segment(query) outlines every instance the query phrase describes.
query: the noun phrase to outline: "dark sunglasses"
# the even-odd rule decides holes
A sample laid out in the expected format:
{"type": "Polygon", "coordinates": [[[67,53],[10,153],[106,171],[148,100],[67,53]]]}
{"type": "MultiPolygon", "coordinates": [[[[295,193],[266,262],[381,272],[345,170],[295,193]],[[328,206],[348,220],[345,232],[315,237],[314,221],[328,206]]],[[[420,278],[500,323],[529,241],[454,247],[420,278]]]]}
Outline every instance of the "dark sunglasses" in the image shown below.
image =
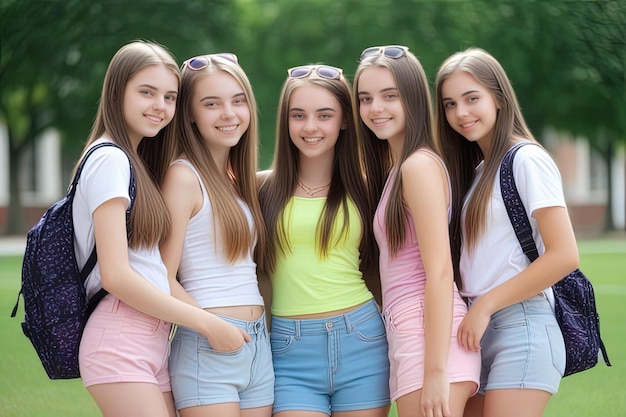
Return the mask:
{"type": "Polygon", "coordinates": [[[182,66],[182,69],[187,68],[194,70],[201,70],[209,66],[211,59],[216,57],[221,58],[238,65],[238,59],[236,55],[232,53],[215,53],[217,54],[212,54],[193,57],[185,61],[182,66]]]}
{"type": "Polygon", "coordinates": [[[409,49],[408,47],[399,45],[390,45],[388,46],[379,46],[366,48],[361,54],[359,60],[361,60],[366,57],[369,56],[381,54],[389,58],[396,59],[400,58],[406,55],[406,53],[409,49]]]}
{"type": "Polygon", "coordinates": [[[313,72],[321,78],[335,80],[340,78],[342,74],[343,70],[340,68],[330,66],[322,65],[308,65],[304,66],[300,66],[288,69],[288,73],[290,78],[296,79],[309,77],[313,72]]]}

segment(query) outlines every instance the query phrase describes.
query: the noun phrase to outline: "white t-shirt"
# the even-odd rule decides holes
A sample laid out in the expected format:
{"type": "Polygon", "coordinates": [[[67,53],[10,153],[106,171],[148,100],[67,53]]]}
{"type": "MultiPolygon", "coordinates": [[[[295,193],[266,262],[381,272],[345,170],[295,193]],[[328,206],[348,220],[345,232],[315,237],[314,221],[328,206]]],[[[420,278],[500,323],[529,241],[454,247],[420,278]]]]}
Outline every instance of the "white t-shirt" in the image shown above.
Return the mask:
{"type": "MultiPolygon", "coordinates": [[[[130,177],[130,166],[128,158],[122,150],[115,147],[107,146],[97,150],[87,159],[77,185],[75,197],[73,203],[73,222],[75,230],[75,236],[74,240],[77,262],[80,269],[87,261],[95,244],[93,213],[100,205],[114,198],[123,197],[130,205],[130,197],[128,193],[130,177]]],[[[129,261],[132,268],[147,280],[169,295],[170,291],[166,268],[162,261],[158,245],[148,248],[129,249],[129,261]]],[[[86,281],[87,294],[90,298],[101,286],[101,277],[98,262],[86,281]]],[[[99,139],[94,144],[107,141],[99,139]]]]}
{"type": "MultiPolygon", "coordinates": [[[[480,236],[475,247],[470,252],[464,244],[461,251],[460,268],[463,285],[462,295],[474,300],[521,272],[530,264],[521,247],[509,219],[502,197],[499,170],[493,186],[491,200],[487,206],[486,228],[480,236]]],[[[561,177],[557,166],[545,150],[538,146],[526,145],[519,149],[513,161],[513,173],[518,191],[529,218],[534,238],[540,256],[545,250],[536,222],[532,215],[535,210],[547,207],[566,206],[563,193],[561,177]]],[[[483,162],[477,168],[477,174],[465,202],[467,203],[483,171],[483,162]]],[[[550,287],[545,291],[547,298],[552,299],[552,291],[550,287]]],[[[466,208],[464,205],[463,220],[465,217],[466,208]]]]}

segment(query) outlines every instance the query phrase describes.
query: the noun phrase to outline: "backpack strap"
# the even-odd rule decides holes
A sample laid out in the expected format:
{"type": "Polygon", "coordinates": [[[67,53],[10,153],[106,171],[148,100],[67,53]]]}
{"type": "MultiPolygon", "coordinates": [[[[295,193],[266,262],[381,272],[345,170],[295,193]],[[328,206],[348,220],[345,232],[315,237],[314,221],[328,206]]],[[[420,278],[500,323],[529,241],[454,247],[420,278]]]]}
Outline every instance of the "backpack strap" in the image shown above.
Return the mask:
{"type": "Polygon", "coordinates": [[[532,235],[532,229],[524,206],[521,200],[515,181],[513,173],[513,161],[516,153],[521,147],[533,143],[529,142],[521,142],[516,144],[508,150],[503,159],[500,166],[500,180],[501,192],[509,219],[524,253],[531,263],[538,258],[538,251],[532,235]]]}
{"type": "MultiPolygon", "coordinates": [[[[532,230],[528,216],[517,189],[513,173],[513,162],[516,152],[523,146],[533,144],[532,142],[521,142],[516,144],[507,151],[500,165],[500,180],[501,192],[506,209],[512,226],[523,251],[531,263],[538,258],[538,252],[535,241],[532,236],[532,230]]],[[[600,349],[606,364],[610,366],[606,349],[602,339],[598,336],[600,349]]]]}

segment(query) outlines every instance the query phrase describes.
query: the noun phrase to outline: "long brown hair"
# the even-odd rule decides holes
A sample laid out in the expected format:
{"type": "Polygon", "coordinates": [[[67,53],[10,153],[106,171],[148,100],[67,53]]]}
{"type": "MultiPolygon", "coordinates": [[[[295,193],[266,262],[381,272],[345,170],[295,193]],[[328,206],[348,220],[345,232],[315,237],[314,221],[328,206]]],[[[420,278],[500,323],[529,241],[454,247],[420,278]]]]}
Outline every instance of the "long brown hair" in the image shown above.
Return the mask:
{"type": "Polygon", "coordinates": [[[453,227],[457,261],[459,256],[461,243],[466,244],[471,251],[486,227],[487,208],[500,163],[506,152],[515,141],[528,140],[536,142],[523,117],[513,88],[502,66],[492,55],[479,48],[470,48],[454,54],[444,61],[440,68],[436,79],[435,96],[436,131],[441,143],[444,157],[450,173],[453,189],[453,227]],[[442,99],[442,85],[453,74],[460,71],[466,72],[491,92],[498,106],[491,150],[475,189],[467,203],[465,222],[461,224],[461,214],[465,197],[472,184],[475,169],[484,157],[477,143],[468,141],[448,124],[442,99]]]}
{"type": "MultiPolygon", "coordinates": [[[[340,103],[346,128],[341,130],[335,148],[331,179],[328,195],[318,225],[318,247],[324,257],[331,247],[331,231],[340,209],[345,220],[348,216],[348,199],[353,201],[359,214],[363,232],[360,247],[360,251],[363,267],[372,265],[375,261],[375,246],[372,233],[373,210],[369,203],[362,161],[362,140],[357,128],[357,115],[354,111],[355,104],[350,85],[342,74],[339,79],[327,79],[314,76],[300,79],[289,78],[284,82],[280,96],[277,119],[276,142],[271,171],[259,190],[262,211],[265,218],[268,232],[267,249],[260,257],[259,266],[266,272],[270,273],[274,271],[278,251],[285,252],[288,248],[283,246],[283,242],[288,245],[286,232],[280,223],[281,214],[291,197],[297,181],[299,170],[299,151],[289,137],[289,103],[294,90],[305,84],[317,85],[329,91],[340,103]]],[[[342,225],[342,233],[347,233],[348,221],[342,225]]]]}
{"type": "MultiPolygon", "coordinates": [[[[360,76],[365,69],[375,67],[383,67],[390,71],[396,83],[406,118],[406,137],[400,158],[395,163],[398,168],[413,152],[420,148],[428,148],[438,153],[438,147],[434,139],[432,124],[432,109],[430,92],[426,75],[420,62],[408,49],[404,55],[398,58],[390,58],[382,54],[378,54],[364,57],[360,62],[357,68],[354,80],[354,96],[358,97],[360,76]]],[[[368,183],[370,187],[371,200],[377,204],[382,192],[383,186],[388,175],[394,164],[388,142],[377,138],[375,134],[361,120],[360,125],[366,146],[366,162],[368,183]]],[[[406,213],[401,194],[402,182],[401,173],[399,169],[394,182],[391,186],[390,194],[386,209],[387,240],[392,254],[396,254],[405,242],[405,229],[406,213]]],[[[357,100],[357,113],[359,113],[361,101],[357,100]]]]}
{"type": "MultiPolygon", "coordinates": [[[[158,244],[170,232],[170,221],[168,212],[156,182],[153,177],[150,162],[139,151],[135,151],[130,141],[124,116],[123,97],[129,79],[142,69],[154,65],[165,65],[180,81],[180,72],[174,58],[166,48],[153,42],[143,41],[134,41],[120,48],[113,57],[106,71],[97,113],[85,149],[107,132],[111,135],[111,140],[124,149],[132,162],[135,174],[137,192],[130,218],[129,246],[133,248],[142,247],[150,247],[158,244]]],[[[175,115],[173,121],[160,131],[150,142],[163,144],[164,148],[169,144],[174,143],[175,115]]]]}
{"type": "Polygon", "coordinates": [[[183,69],[180,94],[177,104],[178,122],[178,154],[183,155],[190,161],[200,174],[215,214],[215,224],[220,230],[226,256],[231,263],[247,255],[257,239],[256,250],[264,252],[266,236],[264,223],[258,199],[256,176],[258,164],[258,110],[252,87],[246,74],[239,65],[219,56],[214,55],[207,58],[208,64],[206,68],[199,70],[183,69]],[[220,172],[221,168],[217,166],[205,141],[192,119],[192,100],[197,84],[202,78],[211,76],[221,71],[231,75],[243,89],[250,114],[249,126],[236,145],[230,149],[227,173],[220,172]],[[255,224],[255,233],[251,233],[245,213],[238,202],[237,197],[241,198],[250,208],[255,224]],[[233,181],[238,195],[233,194],[231,181],[233,181]]]}

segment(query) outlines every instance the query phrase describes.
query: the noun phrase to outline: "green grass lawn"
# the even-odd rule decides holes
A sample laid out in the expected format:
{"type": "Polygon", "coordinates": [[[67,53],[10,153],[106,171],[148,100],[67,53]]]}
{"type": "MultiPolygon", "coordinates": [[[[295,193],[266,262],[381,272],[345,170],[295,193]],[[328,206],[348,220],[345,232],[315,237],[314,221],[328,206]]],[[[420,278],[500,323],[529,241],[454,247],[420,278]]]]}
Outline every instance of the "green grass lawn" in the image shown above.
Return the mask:
{"type": "Polygon", "coordinates": [[[21,257],[12,257],[8,258],[0,258],[0,417],[83,417],[100,416],[99,410],[79,380],[49,380],[29,340],[23,335],[20,324],[23,319],[23,299],[20,299],[20,308],[15,318],[10,318],[11,311],[16,301],[20,283],[21,257]]]}
{"type": "MultiPolygon", "coordinates": [[[[581,268],[594,284],[601,321],[603,335],[613,367],[609,368],[602,363],[591,370],[565,378],[561,384],[560,392],[550,401],[545,417],[588,417],[592,416],[615,417],[624,415],[626,408],[626,325],[624,321],[626,301],[626,278],[625,273],[626,241],[616,241],[580,242],[581,268]]],[[[52,381],[48,379],[29,340],[24,337],[20,325],[23,315],[23,308],[21,304],[16,318],[9,317],[16,300],[20,279],[21,258],[17,257],[0,258],[0,417],[93,417],[101,415],[79,380],[52,381]]]]}

